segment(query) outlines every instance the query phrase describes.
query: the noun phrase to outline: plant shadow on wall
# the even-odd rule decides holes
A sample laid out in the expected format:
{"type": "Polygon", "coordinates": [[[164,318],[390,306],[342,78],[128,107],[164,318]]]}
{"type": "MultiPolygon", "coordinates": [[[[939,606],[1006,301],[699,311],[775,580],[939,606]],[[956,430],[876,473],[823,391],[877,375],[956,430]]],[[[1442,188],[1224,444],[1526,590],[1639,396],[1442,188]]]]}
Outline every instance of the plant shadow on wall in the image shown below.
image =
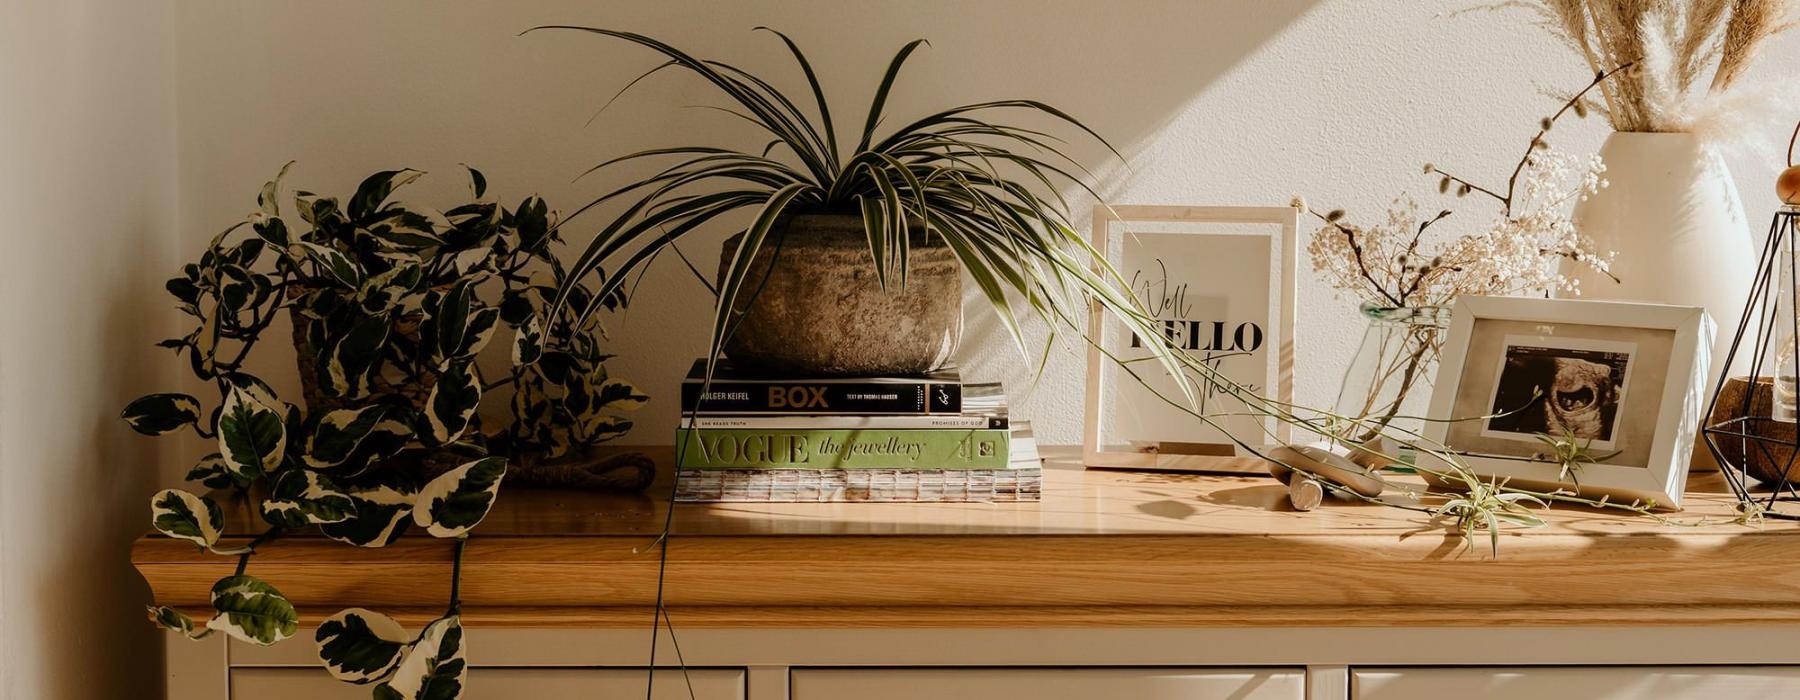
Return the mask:
{"type": "Polygon", "coordinates": [[[165,286],[196,326],[184,336],[161,342],[219,393],[212,409],[192,395],[159,392],[134,400],[122,414],[132,428],[149,436],[188,431],[218,444],[186,477],[260,515],[268,528],[247,541],[225,537],[222,508],[212,495],[168,488],[152,498],[153,526],[163,534],[237,561],[235,572],[213,584],[210,616],[201,621],[169,606],[150,607],[153,622],[195,640],[218,632],[252,644],[271,645],[297,634],[300,620],[294,603],[249,570],[254,554],[284,535],[312,530],[355,547],[384,547],[413,527],[456,542],[446,613],[414,636],[380,613],[353,607],[320,623],[316,636],[320,656],[333,676],[351,683],[375,683],[375,698],[458,697],[466,674],[458,587],[466,537],[487,514],[510,471],[515,481],[641,489],[653,474],[642,455],[599,456],[594,448],[631,428],[620,412],[635,409],[647,399],[629,384],[607,375],[598,311],[621,306],[618,295],[595,295],[568,277],[554,253],[557,219],[542,199],[531,196],[510,210],[487,198],[485,177],[470,169],[471,201],[441,212],[391,201],[394,191],[423,174],[412,170],[384,171],[368,177],[346,201],[302,191],[293,193],[297,220],[281,216],[281,175],[262,187],[255,213],[215,236],[201,257],[165,286]],[[242,368],[278,315],[291,317],[305,402],[289,402],[242,368]],[[506,326],[511,362],[503,369],[484,371],[475,358],[506,326]],[[485,396],[507,404],[508,422],[484,427],[478,409],[485,396]],[[560,290],[563,303],[552,312],[549,301],[560,290]]]}

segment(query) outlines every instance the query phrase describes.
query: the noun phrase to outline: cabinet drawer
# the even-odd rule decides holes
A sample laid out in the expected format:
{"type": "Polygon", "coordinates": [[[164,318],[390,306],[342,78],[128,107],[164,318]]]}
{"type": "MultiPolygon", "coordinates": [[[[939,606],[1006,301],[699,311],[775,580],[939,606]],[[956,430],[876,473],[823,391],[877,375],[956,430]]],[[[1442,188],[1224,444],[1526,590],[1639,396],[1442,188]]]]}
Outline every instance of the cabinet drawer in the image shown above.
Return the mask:
{"type": "Polygon", "coordinates": [[[1646,698],[1662,700],[1746,700],[1800,697],[1800,667],[1639,667],[1615,666],[1609,667],[1453,668],[1365,668],[1352,671],[1353,699],[1358,700],[1440,700],[1445,697],[1472,700],[1530,698],[1534,700],[1636,700],[1646,698]]]}
{"type": "MultiPolygon", "coordinates": [[[[647,675],[640,669],[496,668],[472,668],[466,698],[528,698],[532,700],[586,700],[598,697],[642,698],[647,675]]],[[[241,668],[230,671],[231,697],[274,700],[368,700],[371,687],[340,683],[319,668],[241,668]]],[[[745,696],[745,673],[740,669],[691,669],[689,674],[697,700],[742,700],[745,696]]],[[[690,695],[679,671],[658,671],[655,686],[655,700],[688,700],[690,695]]]]}
{"type": "Polygon", "coordinates": [[[1030,698],[1034,700],[1108,700],[1116,698],[1156,700],[1302,700],[1305,688],[1305,672],[1299,669],[1046,668],[980,669],[976,668],[908,669],[859,668],[855,669],[794,669],[791,674],[791,700],[914,700],[921,697],[936,700],[988,700],[994,698],[1030,698]]]}

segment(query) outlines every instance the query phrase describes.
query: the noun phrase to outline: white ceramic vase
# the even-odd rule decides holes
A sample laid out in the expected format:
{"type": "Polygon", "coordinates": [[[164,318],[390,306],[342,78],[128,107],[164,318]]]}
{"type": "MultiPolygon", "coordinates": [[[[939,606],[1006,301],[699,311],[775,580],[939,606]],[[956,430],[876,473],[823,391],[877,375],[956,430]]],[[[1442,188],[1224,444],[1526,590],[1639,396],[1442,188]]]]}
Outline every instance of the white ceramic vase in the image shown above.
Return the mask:
{"type": "Polygon", "coordinates": [[[1724,366],[1733,330],[1740,321],[1756,264],[1756,253],[1736,186],[1721,156],[1689,133],[1611,133],[1600,151],[1609,185],[1575,208],[1574,221],[1579,231],[1593,239],[1598,250],[1617,253],[1611,272],[1622,280],[1619,284],[1582,266],[1567,266],[1580,281],[1581,298],[1644,301],[1705,307],[1718,327],[1709,376],[1724,366]]]}

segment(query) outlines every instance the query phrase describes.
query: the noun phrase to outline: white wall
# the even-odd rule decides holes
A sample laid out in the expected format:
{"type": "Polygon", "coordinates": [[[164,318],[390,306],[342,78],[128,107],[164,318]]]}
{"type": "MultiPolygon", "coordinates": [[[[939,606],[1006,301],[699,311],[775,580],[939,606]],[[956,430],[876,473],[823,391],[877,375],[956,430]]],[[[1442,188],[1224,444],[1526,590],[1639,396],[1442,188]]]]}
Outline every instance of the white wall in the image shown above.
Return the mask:
{"type": "Polygon", "coordinates": [[[148,499],[157,481],[158,450],[155,441],[130,433],[116,417],[126,400],[174,382],[174,365],[151,345],[171,331],[174,311],[156,292],[176,261],[173,4],[159,0],[30,0],[6,3],[0,15],[0,155],[0,260],[0,422],[0,697],[22,700],[105,700],[158,695],[162,637],[143,620],[149,591],[130,566],[129,544],[149,528],[148,499]]]}
{"type": "MultiPolygon", "coordinates": [[[[1316,205],[1376,214],[1402,189],[1431,194],[1435,184],[1417,175],[1425,161],[1501,181],[1540,117],[1555,106],[1541,91],[1584,85],[1589,72],[1519,12],[1448,14],[1472,3],[1399,0],[867,1],[807,0],[604,2],[557,0],[529,3],[191,0],[181,12],[181,193],[185,251],[249,210],[257,186],[284,161],[299,158],[292,181],[316,189],[346,193],[366,172],[407,165],[442,175],[427,188],[436,197],[459,191],[458,162],[477,164],[508,197],[539,191],[565,212],[619,179],[570,182],[583,169],[608,157],[658,145],[761,145],[731,118],[676,106],[718,102],[692,79],[657,78],[584,127],[610,95],[658,60],[645,51],[587,35],[514,33],[540,23],[587,24],[634,30],[792,82],[785,51],[756,25],[781,27],[808,49],[845,123],[856,123],[890,53],[912,37],[930,38],[895,94],[895,119],[940,106],[1001,97],[1040,97],[1086,120],[1126,151],[1131,168],[1105,167],[1099,189],[1115,203],[1281,204],[1299,192],[1316,205]]],[[[667,258],[626,317],[612,320],[618,371],[664,399],[649,409],[633,442],[665,442],[674,419],[672,387],[705,340],[710,299],[667,258]]],[[[1301,286],[1299,398],[1328,404],[1360,332],[1351,304],[1310,280],[1301,286]]],[[[1072,345],[1061,353],[1026,408],[1051,443],[1079,440],[1082,363],[1072,345]]],[[[973,378],[1004,377],[1017,395],[1030,385],[1030,365],[1012,353],[990,319],[977,310],[963,365],[973,378]]],[[[1753,222],[1768,215],[1775,155],[1734,159],[1753,222]]],[[[1604,126],[1587,123],[1558,129],[1557,139],[1570,148],[1597,148],[1604,126]]],[[[1800,54],[1790,36],[1759,72],[1790,76],[1800,65],[1800,54]]],[[[708,260],[717,244],[689,249],[708,260]]],[[[598,218],[575,228],[591,233],[598,218]]]]}

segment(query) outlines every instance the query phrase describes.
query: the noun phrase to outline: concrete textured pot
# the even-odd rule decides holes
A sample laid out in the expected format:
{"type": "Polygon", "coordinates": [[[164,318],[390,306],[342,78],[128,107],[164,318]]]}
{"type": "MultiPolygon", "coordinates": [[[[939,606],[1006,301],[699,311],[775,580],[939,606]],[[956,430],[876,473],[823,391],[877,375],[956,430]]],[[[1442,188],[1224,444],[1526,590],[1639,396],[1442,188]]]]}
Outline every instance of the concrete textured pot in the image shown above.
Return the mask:
{"type": "MultiPolygon", "coordinates": [[[[892,278],[885,290],[878,284],[861,217],[853,215],[804,214],[791,217],[770,234],[754,261],[733,308],[746,314],[723,348],[728,358],[741,369],[774,374],[813,376],[899,375],[929,372],[947,366],[962,335],[960,265],[949,247],[936,235],[927,239],[915,226],[909,258],[909,273],[904,289],[892,278]]],[[[719,276],[723,279],[742,234],[728,238],[721,255],[719,276]]]]}

